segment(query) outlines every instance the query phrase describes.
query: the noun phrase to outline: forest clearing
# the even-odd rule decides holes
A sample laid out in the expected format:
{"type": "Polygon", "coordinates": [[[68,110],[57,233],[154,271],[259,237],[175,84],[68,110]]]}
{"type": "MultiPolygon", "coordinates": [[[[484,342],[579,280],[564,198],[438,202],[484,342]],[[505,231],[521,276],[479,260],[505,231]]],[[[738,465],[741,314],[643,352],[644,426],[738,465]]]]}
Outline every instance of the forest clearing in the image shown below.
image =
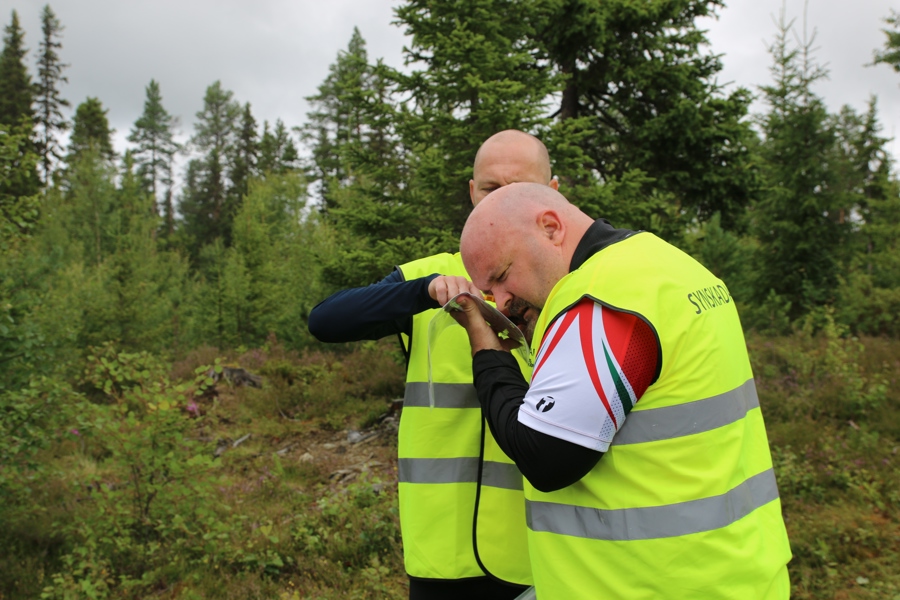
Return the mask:
{"type": "MultiPolygon", "coordinates": [[[[772,81],[754,90],[719,86],[722,57],[706,53],[707,39],[695,21],[723,7],[716,0],[559,0],[464,0],[451,4],[406,0],[394,12],[411,39],[408,72],[371,59],[358,29],[310,97],[307,123],[264,122],[220,80],[209,83],[189,135],[178,138],[178,117],[165,110],[161,83],[151,78],[124,152],[115,151],[107,107],[93,96],[68,111],[61,22],[48,4],[31,56],[15,9],[5,30],[0,58],[0,600],[401,599],[409,596],[398,513],[398,428],[408,359],[394,337],[326,345],[310,332],[310,313],[330,294],[377,283],[414,259],[459,251],[459,235],[473,206],[476,150],[495,133],[516,128],[543,142],[553,172],[545,182],[593,219],[607,218],[615,227],[653,234],[698,261],[724,285],[697,308],[736,307],[746,337],[793,556],[788,566],[793,599],[900,599],[900,181],[874,96],[863,110],[830,110],[814,88],[829,72],[815,61],[814,43],[783,15],[769,41],[772,81]]],[[[900,15],[886,15],[874,62],[900,70],[900,15]]]]}

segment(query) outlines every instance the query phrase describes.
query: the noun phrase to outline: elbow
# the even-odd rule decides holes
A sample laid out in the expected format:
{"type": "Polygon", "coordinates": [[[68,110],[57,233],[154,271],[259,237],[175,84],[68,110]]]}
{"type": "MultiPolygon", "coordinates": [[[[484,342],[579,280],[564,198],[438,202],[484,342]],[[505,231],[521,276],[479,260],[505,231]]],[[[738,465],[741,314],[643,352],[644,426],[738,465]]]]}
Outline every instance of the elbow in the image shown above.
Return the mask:
{"type": "Polygon", "coordinates": [[[532,486],[539,491],[545,493],[557,491],[577,483],[592,470],[602,456],[602,452],[586,451],[579,456],[573,456],[571,461],[563,465],[545,463],[539,467],[531,469],[527,472],[523,470],[522,473],[532,486]]]}
{"type": "Polygon", "coordinates": [[[563,489],[567,485],[561,485],[557,482],[538,478],[528,478],[529,483],[537,490],[543,493],[549,493],[563,489]]]}
{"type": "Polygon", "coordinates": [[[546,469],[538,470],[532,469],[527,472],[522,470],[523,475],[534,488],[540,492],[547,493],[560,490],[578,481],[582,477],[569,474],[561,473],[557,471],[546,469]]]}
{"type": "Polygon", "coordinates": [[[308,318],[307,327],[310,334],[319,341],[325,343],[335,343],[328,334],[328,330],[325,324],[327,320],[326,320],[315,307],[310,313],[308,318]]]}

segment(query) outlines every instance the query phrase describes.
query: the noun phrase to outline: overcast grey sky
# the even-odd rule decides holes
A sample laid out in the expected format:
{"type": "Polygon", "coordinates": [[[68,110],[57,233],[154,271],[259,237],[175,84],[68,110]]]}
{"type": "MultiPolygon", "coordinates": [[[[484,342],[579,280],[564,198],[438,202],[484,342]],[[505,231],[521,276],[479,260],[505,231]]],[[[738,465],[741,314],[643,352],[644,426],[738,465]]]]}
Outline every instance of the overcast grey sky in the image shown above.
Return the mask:
{"type": "MultiPolygon", "coordinates": [[[[391,66],[402,67],[402,47],[407,41],[401,28],[391,24],[396,0],[53,0],[49,3],[64,26],[62,60],[70,65],[65,72],[70,82],[61,89],[74,108],[89,96],[98,97],[108,112],[118,151],[126,147],[125,137],[142,111],[146,85],[152,77],[159,82],[166,109],[181,120],[182,140],[190,135],[195,113],[201,109],[206,87],[218,79],[241,102],[250,102],[258,123],[281,118],[288,127],[303,124],[308,107],[304,98],[315,93],[339,51],[345,48],[356,25],[366,40],[370,61],[381,57],[391,66]]],[[[885,65],[865,67],[885,42],[883,18],[900,2],[887,0],[808,0],[807,30],[817,29],[818,62],[830,68],[830,78],[815,89],[833,111],[848,103],[861,112],[871,94],[877,95],[884,136],[900,135],[900,76],[885,65]]],[[[776,32],[774,20],[785,6],[788,18],[796,18],[801,33],[805,0],[731,0],[716,20],[704,20],[713,52],[724,54],[720,81],[745,86],[757,93],[758,86],[769,83],[771,61],[766,49],[776,32]]],[[[48,0],[0,0],[3,26],[9,23],[10,10],[17,10],[25,33],[31,70],[40,40],[40,10],[48,0]]],[[[890,145],[896,156],[900,146],[890,145]]]]}

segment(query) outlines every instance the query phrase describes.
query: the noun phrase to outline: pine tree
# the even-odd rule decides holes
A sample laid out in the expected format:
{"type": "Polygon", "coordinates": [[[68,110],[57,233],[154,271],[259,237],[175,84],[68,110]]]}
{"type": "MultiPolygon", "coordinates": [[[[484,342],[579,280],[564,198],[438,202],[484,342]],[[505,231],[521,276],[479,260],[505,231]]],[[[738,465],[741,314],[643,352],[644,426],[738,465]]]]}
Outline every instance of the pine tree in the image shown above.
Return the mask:
{"type": "Polygon", "coordinates": [[[0,124],[9,127],[18,126],[24,118],[29,127],[33,121],[34,115],[32,104],[34,99],[32,84],[24,60],[27,51],[24,47],[24,33],[20,26],[17,12],[13,10],[10,24],[5,29],[4,44],[0,60],[0,124]]]}
{"type": "Polygon", "coordinates": [[[174,230],[174,210],[172,204],[172,176],[174,156],[182,148],[174,139],[173,129],[178,121],[163,108],[159,84],[152,79],[146,88],[146,98],[142,115],[136,120],[127,140],[137,145],[133,154],[138,167],[138,171],[146,189],[154,199],[154,209],[159,212],[160,203],[163,207],[164,221],[164,232],[170,236],[174,230]]]}
{"type": "Polygon", "coordinates": [[[36,89],[38,146],[41,157],[41,166],[44,183],[49,183],[54,160],[62,157],[59,142],[56,137],[56,133],[68,130],[68,124],[60,109],[69,106],[69,102],[61,97],[59,85],[68,81],[62,73],[67,65],[62,63],[58,54],[61,44],[59,40],[63,27],[49,5],[45,5],[41,17],[43,34],[38,61],[38,80],[36,89]]]}
{"type": "Polygon", "coordinates": [[[218,81],[207,88],[204,100],[204,108],[196,114],[195,133],[190,142],[203,156],[190,160],[185,188],[180,204],[180,211],[184,217],[184,226],[190,241],[188,246],[192,257],[199,257],[199,249],[219,238],[227,245],[230,241],[230,216],[228,202],[227,160],[230,150],[234,144],[241,108],[232,98],[232,92],[223,89],[218,81]]]}
{"type": "Polygon", "coordinates": [[[70,139],[67,161],[71,161],[92,148],[100,157],[107,160],[111,160],[116,156],[112,144],[112,135],[115,131],[110,128],[107,116],[108,111],[103,109],[101,102],[96,98],[89,97],[77,107],[73,120],[72,133],[70,139]]]}
{"type": "Polygon", "coordinates": [[[811,53],[815,35],[794,47],[789,42],[793,22],[787,22],[782,14],[776,39],[769,49],[774,61],[772,69],[774,84],[761,87],[770,109],[761,119],[760,125],[764,138],[760,148],[763,183],[761,199],[753,210],[756,234],[761,243],[755,288],[757,301],[762,304],[774,297],[790,303],[789,316],[793,319],[833,300],[836,287],[841,244],[845,238],[849,224],[842,196],[836,151],[838,140],[833,122],[822,100],[812,92],[812,84],[827,75],[827,71],[815,63],[811,53]]]}

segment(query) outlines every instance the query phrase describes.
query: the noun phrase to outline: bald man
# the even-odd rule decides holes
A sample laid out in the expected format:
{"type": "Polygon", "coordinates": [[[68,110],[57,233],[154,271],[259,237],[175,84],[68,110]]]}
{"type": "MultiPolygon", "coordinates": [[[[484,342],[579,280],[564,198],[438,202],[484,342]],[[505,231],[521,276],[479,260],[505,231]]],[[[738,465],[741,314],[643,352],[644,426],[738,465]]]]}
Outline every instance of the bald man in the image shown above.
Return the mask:
{"type": "MultiPolygon", "coordinates": [[[[309,316],[309,330],[319,341],[344,342],[400,335],[408,359],[406,388],[398,438],[400,519],[406,570],[410,578],[410,600],[513,599],[532,583],[527,547],[521,474],[499,448],[484,424],[472,382],[467,338],[462,330],[444,333],[432,353],[435,406],[432,410],[428,395],[428,325],[437,310],[461,290],[481,294],[469,280],[459,255],[440,254],[401,265],[376,285],[339,291],[316,306],[309,316]]],[[[519,130],[499,131],[483,143],[476,155],[469,189],[472,205],[477,205],[488,193],[514,182],[532,182],[556,190],[558,183],[552,176],[547,150],[538,139],[519,130]]]]}
{"type": "Polygon", "coordinates": [[[473,356],[474,384],[494,438],[525,475],[529,547],[537,598],[574,600],[603,598],[788,599],[787,563],[791,556],[766,436],[739,319],[726,285],[693,259],[650,233],[616,229],[607,222],[590,218],[548,187],[518,182],[491,193],[472,211],[461,237],[461,255],[475,285],[493,295],[499,308],[524,325],[536,356],[530,385],[470,301],[460,301],[473,356]]]}

